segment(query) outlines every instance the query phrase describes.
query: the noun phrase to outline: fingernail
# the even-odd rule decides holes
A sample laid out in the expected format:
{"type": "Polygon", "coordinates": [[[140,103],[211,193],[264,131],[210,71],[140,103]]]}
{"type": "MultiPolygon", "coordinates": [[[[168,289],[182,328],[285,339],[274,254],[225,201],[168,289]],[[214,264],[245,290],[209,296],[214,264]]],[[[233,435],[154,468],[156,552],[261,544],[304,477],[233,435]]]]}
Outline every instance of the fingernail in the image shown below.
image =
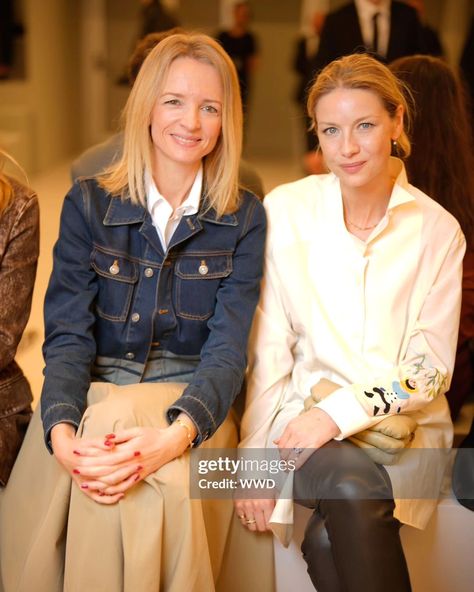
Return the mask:
{"type": "Polygon", "coordinates": [[[105,494],[105,493],[101,491],[97,494],[99,494],[99,496],[104,496],[105,494]]]}
{"type": "Polygon", "coordinates": [[[136,469],[138,471],[139,471],[143,470],[143,466],[139,465],[138,465],[136,469]]]}
{"type": "Polygon", "coordinates": [[[108,447],[114,446],[114,442],[112,442],[108,440],[107,439],[104,443],[105,446],[110,446],[108,447]]]}
{"type": "Polygon", "coordinates": [[[135,482],[139,480],[140,479],[140,475],[137,474],[134,479],[135,482]]]}
{"type": "Polygon", "coordinates": [[[135,451],[134,454],[135,457],[137,457],[141,455],[141,452],[139,451],[135,451]]]}
{"type": "Polygon", "coordinates": [[[77,450],[73,450],[73,454],[80,456],[80,452],[77,450]]]}
{"type": "Polygon", "coordinates": [[[113,433],[105,435],[105,439],[113,439],[117,436],[113,433]]]}
{"type": "Polygon", "coordinates": [[[80,471],[76,469],[73,469],[73,473],[79,475],[80,473],[80,471]]]}
{"type": "Polygon", "coordinates": [[[81,487],[83,489],[88,489],[88,485],[86,484],[81,484],[80,488],[81,487]]]}

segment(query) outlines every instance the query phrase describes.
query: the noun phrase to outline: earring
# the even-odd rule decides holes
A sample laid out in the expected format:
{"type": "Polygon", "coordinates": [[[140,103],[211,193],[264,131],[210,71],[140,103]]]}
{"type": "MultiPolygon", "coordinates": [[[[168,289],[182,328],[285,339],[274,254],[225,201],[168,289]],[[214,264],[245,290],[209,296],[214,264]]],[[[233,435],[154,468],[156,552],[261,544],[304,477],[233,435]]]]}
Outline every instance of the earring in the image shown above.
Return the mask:
{"type": "Polygon", "coordinates": [[[396,155],[398,151],[397,144],[397,140],[392,139],[391,142],[391,148],[392,154],[394,154],[396,155]]]}

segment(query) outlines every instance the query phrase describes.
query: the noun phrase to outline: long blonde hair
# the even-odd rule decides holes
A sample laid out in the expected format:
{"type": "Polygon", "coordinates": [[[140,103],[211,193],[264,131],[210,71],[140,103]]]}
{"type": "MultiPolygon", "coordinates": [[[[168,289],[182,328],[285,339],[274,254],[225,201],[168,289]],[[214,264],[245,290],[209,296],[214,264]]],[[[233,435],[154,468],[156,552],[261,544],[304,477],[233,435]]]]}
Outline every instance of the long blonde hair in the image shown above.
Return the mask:
{"type": "Polygon", "coordinates": [[[123,154],[120,160],[109,168],[99,179],[99,184],[113,195],[125,198],[129,194],[131,201],[146,206],[145,172],[151,172],[153,146],[150,134],[151,115],[157,98],[164,85],[171,65],[177,58],[187,57],[213,66],[219,75],[223,88],[222,129],[216,145],[212,152],[204,158],[204,188],[206,196],[206,207],[215,209],[218,216],[236,210],[239,202],[238,179],[238,170],[242,146],[242,108],[238,80],[234,64],[227,54],[216,41],[207,35],[195,33],[178,33],[165,38],[149,53],[140,70],[125,107],[123,117],[125,122],[123,154]]]}
{"type": "Polygon", "coordinates": [[[23,175],[27,180],[26,174],[22,168],[16,160],[6,152],[0,148],[0,214],[7,208],[14,195],[13,187],[9,179],[3,171],[4,166],[6,161],[10,161],[23,175]]]}
{"type": "Polygon", "coordinates": [[[403,129],[397,141],[396,155],[405,158],[409,156],[411,151],[410,141],[407,134],[411,123],[411,113],[406,98],[408,92],[404,84],[383,64],[366,54],[352,54],[334,61],[327,65],[317,76],[309,91],[307,106],[308,113],[312,121],[311,129],[315,130],[317,125],[316,114],[317,104],[321,97],[338,88],[367,90],[373,92],[379,97],[391,118],[395,117],[398,106],[402,105],[404,112],[404,122],[407,129],[403,129]]]}

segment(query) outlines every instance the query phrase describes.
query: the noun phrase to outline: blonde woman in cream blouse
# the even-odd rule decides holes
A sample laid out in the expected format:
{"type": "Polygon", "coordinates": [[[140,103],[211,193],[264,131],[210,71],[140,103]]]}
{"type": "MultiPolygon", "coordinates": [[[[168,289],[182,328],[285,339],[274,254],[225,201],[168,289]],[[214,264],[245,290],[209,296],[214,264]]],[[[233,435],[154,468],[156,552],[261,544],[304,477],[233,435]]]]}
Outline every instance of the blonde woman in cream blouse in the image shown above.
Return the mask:
{"type": "MultiPolygon", "coordinates": [[[[241,448],[279,447],[282,458],[295,460],[293,498],[315,510],[307,526],[302,548],[311,579],[318,591],[404,592],[411,589],[399,534],[402,522],[423,529],[435,505],[442,475],[440,457],[429,452],[403,457],[391,467],[379,466],[346,439],[392,415],[405,414],[418,422],[411,448],[444,449],[452,445],[452,427],[445,395],[453,368],[459,319],[462,260],[466,243],[457,221],[438,204],[408,182],[401,158],[409,154],[410,144],[403,127],[409,116],[401,85],[385,66],[365,55],[350,55],[328,65],[319,75],[309,94],[308,107],[330,173],[306,178],[275,188],[265,200],[269,225],[263,290],[252,333],[247,406],[243,419],[241,448]],[[305,413],[303,404],[321,378],[340,386],[305,413]]],[[[248,530],[281,532],[280,526],[291,523],[292,500],[236,500],[236,514],[248,530]]]]}

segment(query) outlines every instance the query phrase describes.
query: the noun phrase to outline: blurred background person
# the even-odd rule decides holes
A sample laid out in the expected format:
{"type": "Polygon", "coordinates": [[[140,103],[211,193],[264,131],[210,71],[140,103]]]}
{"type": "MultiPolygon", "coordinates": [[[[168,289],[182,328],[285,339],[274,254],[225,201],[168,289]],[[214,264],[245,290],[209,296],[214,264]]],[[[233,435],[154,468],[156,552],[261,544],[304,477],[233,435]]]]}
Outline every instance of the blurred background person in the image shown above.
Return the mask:
{"type": "Polygon", "coordinates": [[[471,128],[474,136],[474,17],[471,21],[470,29],[465,42],[460,62],[460,66],[468,95],[471,128]]]}
{"type": "Polygon", "coordinates": [[[456,217],[460,224],[466,239],[467,247],[463,265],[463,284],[461,318],[455,365],[451,385],[447,396],[452,418],[456,419],[462,405],[474,392],[474,253],[473,248],[474,216],[474,149],[464,93],[461,82],[451,67],[443,60],[430,56],[411,56],[394,61],[390,66],[391,70],[409,86],[414,103],[414,119],[411,134],[412,150],[405,162],[408,176],[411,183],[429,195],[456,217]]]}
{"type": "Polygon", "coordinates": [[[311,122],[306,110],[307,91],[312,79],[313,73],[313,64],[316,58],[320,39],[320,35],[324,24],[325,12],[318,10],[313,13],[309,29],[309,34],[303,35],[296,41],[295,53],[293,63],[293,69],[297,73],[299,78],[295,94],[295,100],[301,110],[305,125],[305,143],[306,149],[303,164],[305,171],[310,172],[316,172],[319,167],[323,173],[325,169],[320,152],[315,152],[318,145],[316,135],[310,130],[311,122]]]}
{"type": "Polygon", "coordinates": [[[247,112],[252,82],[252,77],[255,71],[257,64],[257,58],[259,51],[257,36],[249,30],[251,18],[251,10],[248,2],[244,1],[237,1],[233,7],[233,22],[231,27],[227,30],[223,30],[218,33],[216,38],[225,50],[230,56],[236,66],[239,82],[244,112],[244,115],[247,112]]]}
{"type": "Polygon", "coordinates": [[[139,34],[140,40],[150,33],[166,31],[180,25],[175,16],[163,7],[161,0],[140,0],[140,4],[142,5],[141,16],[141,28],[139,34]]]}
{"type": "Polygon", "coordinates": [[[15,75],[14,70],[16,69],[15,62],[15,39],[19,36],[23,35],[24,31],[23,25],[17,21],[15,7],[15,0],[2,0],[0,3],[0,80],[6,80],[15,75]]]}
{"type": "MultiPolygon", "coordinates": [[[[177,18],[162,6],[161,0],[139,0],[141,6],[139,32],[137,38],[137,46],[148,34],[163,32],[179,27],[179,23],[177,18]]],[[[133,84],[130,79],[130,72],[128,68],[128,71],[123,73],[119,78],[117,83],[122,85],[133,84]]]]}
{"type": "Polygon", "coordinates": [[[39,211],[38,200],[34,191],[2,171],[6,160],[15,163],[6,153],[0,150],[0,339],[0,489],[6,485],[32,413],[31,408],[32,396],[29,383],[15,360],[16,351],[30,314],[39,250],[39,211]]]}
{"type": "MultiPolygon", "coordinates": [[[[74,160],[71,166],[71,177],[73,182],[79,177],[94,176],[101,173],[109,166],[121,157],[123,148],[123,132],[120,131],[101,143],[90,147],[74,160]]],[[[167,37],[176,33],[184,33],[184,29],[176,27],[167,31],[150,33],[137,42],[135,49],[130,58],[127,70],[128,85],[132,88],[145,59],[154,47],[167,37]]],[[[262,200],[264,195],[262,180],[253,166],[242,158],[239,165],[239,184],[253,193],[262,200]]]]}
{"type": "Polygon", "coordinates": [[[389,62],[397,58],[423,52],[421,45],[422,36],[420,23],[416,10],[405,3],[394,0],[356,0],[330,13],[326,17],[322,31],[319,49],[313,65],[314,74],[334,59],[356,52],[367,52],[375,55],[384,61],[389,62]]]}
{"type": "Polygon", "coordinates": [[[417,11],[421,26],[421,47],[424,54],[436,56],[443,56],[444,54],[443,48],[437,31],[427,23],[425,12],[425,4],[424,0],[405,0],[406,3],[417,11]]]}

